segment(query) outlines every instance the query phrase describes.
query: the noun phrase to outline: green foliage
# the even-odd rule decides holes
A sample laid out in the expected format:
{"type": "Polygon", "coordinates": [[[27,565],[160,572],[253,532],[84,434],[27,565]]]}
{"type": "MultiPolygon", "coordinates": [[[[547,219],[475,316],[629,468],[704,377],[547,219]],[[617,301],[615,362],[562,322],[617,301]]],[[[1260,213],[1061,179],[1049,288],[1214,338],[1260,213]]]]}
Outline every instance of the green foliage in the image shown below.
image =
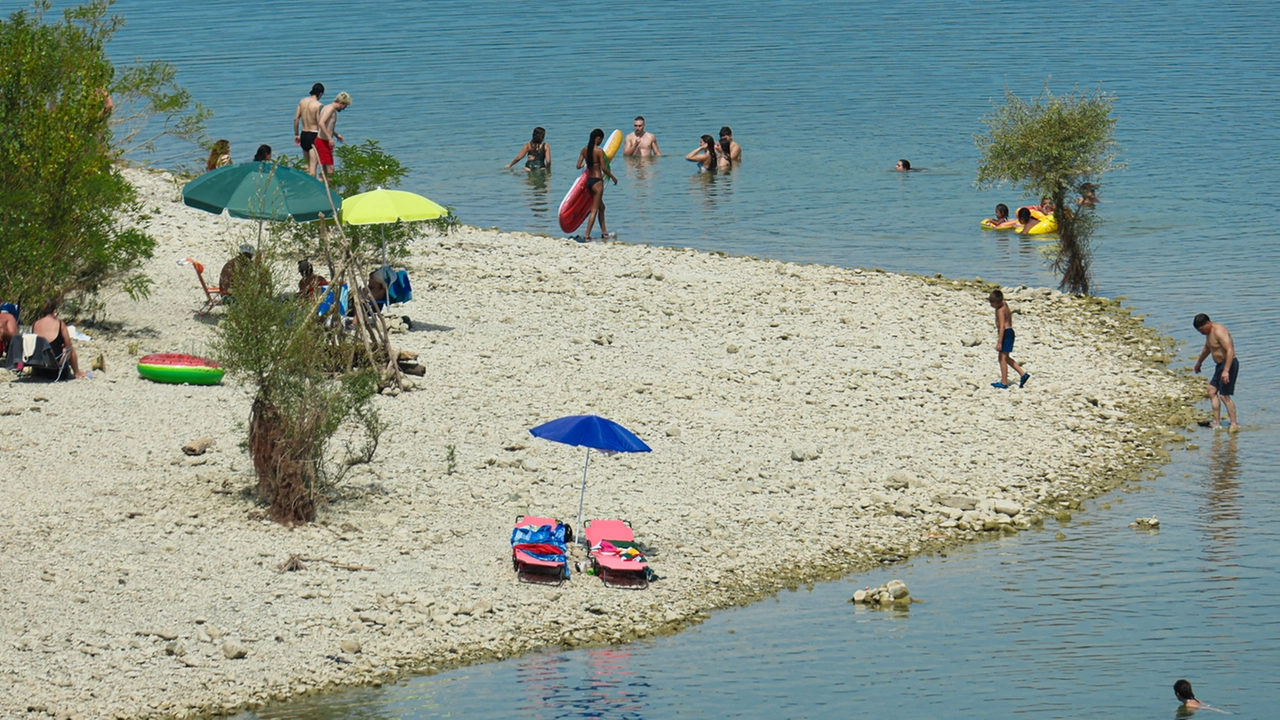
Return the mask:
{"type": "Polygon", "coordinates": [[[269,262],[247,262],[235,272],[235,295],[218,327],[212,352],[231,377],[241,378],[256,389],[249,428],[248,446],[259,480],[258,491],[271,505],[272,518],[287,524],[312,521],[325,482],[340,480],[348,466],[371,460],[383,427],[371,400],[377,389],[377,375],[369,371],[335,373],[335,364],[348,355],[337,335],[330,333],[309,302],[286,297],[269,262]],[[344,425],[353,421],[358,435],[363,432],[364,444],[355,448],[348,442],[348,455],[335,473],[326,468],[327,449],[332,438],[344,425]]]}
{"type": "Polygon", "coordinates": [[[156,242],[140,229],[124,227],[126,217],[141,220],[134,190],[115,168],[105,93],[115,74],[103,47],[121,21],[106,14],[109,3],[99,0],[66,11],[58,22],[44,20],[51,3],[44,0],[35,3],[33,12],[17,11],[0,23],[0,298],[20,302],[31,313],[45,299],[70,293],[91,296],[108,282],[123,281],[123,289],[135,297],[146,293],[149,282],[136,273],[142,262],[151,256],[156,242]]]}
{"type": "MultiPolygon", "coordinates": [[[[341,196],[345,198],[382,187],[392,188],[400,184],[411,170],[384,150],[378,141],[368,139],[362,144],[340,144],[335,149],[335,169],[329,177],[330,186],[341,196]]],[[[450,208],[450,215],[436,220],[379,225],[343,226],[352,250],[366,266],[381,266],[383,259],[383,243],[385,237],[387,260],[392,263],[401,262],[408,257],[410,242],[429,227],[445,234],[461,224],[450,208]]],[[[312,258],[324,258],[324,253],[317,223],[283,225],[284,241],[296,255],[312,258]]],[[[306,157],[280,156],[280,164],[306,171],[306,157]]]]}
{"type": "Polygon", "coordinates": [[[1114,97],[1097,90],[1091,93],[1075,91],[1067,95],[1053,96],[1046,85],[1035,101],[1027,102],[1006,88],[1004,105],[994,105],[993,111],[982,119],[988,130],[987,134],[975,136],[975,142],[982,154],[975,185],[985,188],[999,187],[1007,182],[1034,197],[1048,196],[1059,210],[1055,215],[1059,226],[1059,240],[1053,266],[1062,276],[1063,287],[1074,292],[1089,292],[1088,266],[1090,241],[1096,222],[1091,208],[1070,209],[1083,183],[1098,183],[1106,172],[1124,168],[1117,160],[1118,149],[1113,136],[1116,121],[1112,116],[1114,97]]]}
{"type": "MultiPolygon", "coordinates": [[[[151,154],[155,152],[157,141],[164,137],[176,138],[203,148],[207,143],[205,123],[212,115],[212,111],[194,100],[189,91],[176,84],[177,69],[169,63],[158,60],[144,63],[139,59],[135,65],[123,67],[110,88],[115,107],[111,120],[117,150],[123,157],[142,153],[151,154]]],[[[173,156],[160,160],[173,160],[173,156]]]]}

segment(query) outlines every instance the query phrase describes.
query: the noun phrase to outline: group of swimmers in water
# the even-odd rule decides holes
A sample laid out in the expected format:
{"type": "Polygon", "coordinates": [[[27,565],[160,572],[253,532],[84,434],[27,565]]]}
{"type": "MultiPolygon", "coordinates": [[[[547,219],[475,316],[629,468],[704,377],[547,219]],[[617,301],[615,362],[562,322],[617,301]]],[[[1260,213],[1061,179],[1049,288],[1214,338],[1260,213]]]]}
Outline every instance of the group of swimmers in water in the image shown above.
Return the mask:
{"type": "MultiPolygon", "coordinates": [[[[1053,225],[1052,229],[1042,229],[1041,232],[1050,232],[1057,227],[1054,217],[1055,207],[1051,199],[1046,196],[1041,198],[1040,204],[1020,207],[1014,217],[1010,217],[1008,206],[1000,202],[995,209],[995,217],[984,220],[982,224],[992,229],[1014,229],[1018,234],[1027,235],[1043,225],[1053,225]]],[[[1097,186],[1092,183],[1086,183],[1081,186],[1081,195],[1075,204],[1081,208],[1093,208],[1100,201],[1097,196],[1097,186]]]]}
{"type": "MultiPolygon", "coordinates": [[[[592,198],[592,210],[587,219],[586,240],[592,240],[591,233],[598,217],[603,240],[611,237],[607,229],[603,197],[605,177],[617,185],[617,178],[611,172],[608,159],[601,146],[605,138],[604,130],[597,128],[591,131],[587,145],[581,149],[576,165],[577,169],[586,169],[586,189],[592,198]]],[[[742,159],[742,147],[734,140],[731,128],[725,126],[720,129],[718,142],[710,135],[702,135],[699,146],[685,156],[687,160],[697,163],[700,171],[710,172],[727,170],[742,159]]],[[[526,172],[552,172],[552,152],[546,141],[546,129],[540,126],[533,128],[531,139],[523,145],[515,158],[503,168],[508,169],[524,158],[526,172]]],[[[633,132],[627,135],[623,151],[624,156],[633,157],[662,156],[656,136],[647,131],[644,116],[636,116],[633,125],[633,132]]]]}

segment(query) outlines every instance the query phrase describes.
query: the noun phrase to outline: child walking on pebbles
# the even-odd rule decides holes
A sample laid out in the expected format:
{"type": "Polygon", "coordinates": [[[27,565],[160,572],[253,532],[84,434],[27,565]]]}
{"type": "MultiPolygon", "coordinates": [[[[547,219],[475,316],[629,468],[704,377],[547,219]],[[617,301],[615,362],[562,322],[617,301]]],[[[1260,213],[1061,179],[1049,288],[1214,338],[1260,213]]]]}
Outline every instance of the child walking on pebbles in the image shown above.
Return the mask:
{"type": "Polygon", "coordinates": [[[1010,356],[1014,345],[1015,335],[1012,325],[1011,311],[1005,300],[1001,290],[997,289],[990,293],[988,299],[991,306],[995,311],[995,321],[998,338],[998,354],[1002,380],[991,385],[998,389],[1005,389],[1009,388],[1008,377],[1008,371],[1011,366],[1019,376],[1019,387],[1023,387],[1030,377],[1029,373],[1024,372],[1022,367],[1010,356]]]}

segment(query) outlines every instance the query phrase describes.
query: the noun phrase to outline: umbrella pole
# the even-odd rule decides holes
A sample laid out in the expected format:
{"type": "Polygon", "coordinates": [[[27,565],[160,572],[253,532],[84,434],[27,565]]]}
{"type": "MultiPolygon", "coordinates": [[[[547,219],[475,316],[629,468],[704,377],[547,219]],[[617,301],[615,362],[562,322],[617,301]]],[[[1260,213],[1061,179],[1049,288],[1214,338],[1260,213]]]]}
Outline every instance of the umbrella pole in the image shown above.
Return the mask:
{"type": "Polygon", "coordinates": [[[388,268],[387,253],[387,246],[385,236],[385,224],[381,227],[380,227],[382,243],[382,251],[383,266],[388,268]]]}
{"type": "Polygon", "coordinates": [[[587,475],[587,471],[590,459],[590,448],[587,448],[584,466],[583,477],[580,495],[580,500],[577,521],[577,530],[579,541],[584,545],[586,545],[585,535],[583,529],[583,502],[585,495],[585,491],[587,475]]]}
{"type": "Polygon", "coordinates": [[[260,219],[259,221],[257,241],[257,251],[260,256],[261,253],[261,240],[262,236],[263,220],[260,219]]]}

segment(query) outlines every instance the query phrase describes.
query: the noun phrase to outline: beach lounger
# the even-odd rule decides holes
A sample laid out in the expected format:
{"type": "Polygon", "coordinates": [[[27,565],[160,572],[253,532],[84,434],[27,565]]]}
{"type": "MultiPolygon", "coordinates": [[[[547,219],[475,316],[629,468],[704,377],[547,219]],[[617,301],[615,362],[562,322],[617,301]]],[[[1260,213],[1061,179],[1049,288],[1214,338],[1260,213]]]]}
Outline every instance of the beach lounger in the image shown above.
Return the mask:
{"type": "Polygon", "coordinates": [[[595,572],[607,587],[631,589],[646,589],[649,583],[649,568],[644,556],[638,549],[633,531],[628,521],[620,520],[590,520],[585,523],[583,531],[590,549],[590,555],[595,572]]]}
{"type": "Polygon", "coordinates": [[[511,537],[513,565],[519,581],[528,583],[560,585],[570,576],[566,535],[571,537],[569,528],[555,519],[530,516],[518,516],[511,537]]]}

